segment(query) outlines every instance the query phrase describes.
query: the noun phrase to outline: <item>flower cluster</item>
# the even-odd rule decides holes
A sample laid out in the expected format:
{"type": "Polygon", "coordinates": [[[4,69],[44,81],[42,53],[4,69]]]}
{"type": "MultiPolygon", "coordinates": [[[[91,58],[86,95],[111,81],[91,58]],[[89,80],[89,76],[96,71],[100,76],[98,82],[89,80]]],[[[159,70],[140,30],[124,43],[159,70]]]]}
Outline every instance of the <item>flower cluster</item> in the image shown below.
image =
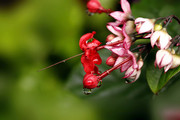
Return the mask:
{"type": "Polygon", "coordinates": [[[123,11],[114,11],[109,9],[105,9],[98,0],[89,0],[87,4],[87,8],[89,13],[105,13],[114,18],[117,21],[107,23],[106,28],[112,33],[107,36],[106,40],[106,44],[101,46],[101,42],[94,38],[95,32],[85,34],[80,38],[79,45],[83,53],[81,58],[81,62],[83,66],[86,73],[84,77],[83,82],[84,88],[91,89],[101,86],[102,79],[116,69],[120,69],[120,72],[124,72],[124,77],[127,83],[133,83],[139,78],[144,61],[146,57],[149,53],[151,49],[155,48],[159,49],[156,54],[155,66],[157,66],[160,68],[164,67],[164,71],[166,72],[170,69],[180,66],[180,36],[178,35],[173,38],[168,34],[167,29],[168,24],[175,18],[179,23],[179,19],[174,15],[162,18],[153,19],[143,18],[142,17],[134,18],[132,14],[129,2],[126,0],[120,0],[121,7],[123,11]],[[95,65],[100,65],[102,61],[98,53],[100,49],[108,49],[113,53],[107,58],[106,63],[108,65],[113,67],[100,74],[98,67],[95,65]],[[142,39],[149,39],[150,41],[149,43],[141,44],[132,47],[133,44],[142,39]]]}

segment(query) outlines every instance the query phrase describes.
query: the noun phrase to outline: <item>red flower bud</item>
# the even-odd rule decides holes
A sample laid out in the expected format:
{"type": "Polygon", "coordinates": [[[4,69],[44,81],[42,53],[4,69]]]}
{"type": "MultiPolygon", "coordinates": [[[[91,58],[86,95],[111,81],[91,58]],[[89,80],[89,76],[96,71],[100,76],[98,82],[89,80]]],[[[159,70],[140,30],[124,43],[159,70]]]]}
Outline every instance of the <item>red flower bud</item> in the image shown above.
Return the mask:
{"type": "Polygon", "coordinates": [[[84,77],[83,82],[84,88],[91,89],[96,88],[97,87],[99,82],[98,77],[98,76],[91,74],[86,74],[84,77]]]}
{"type": "Polygon", "coordinates": [[[100,5],[102,4],[98,1],[100,0],[90,0],[87,4],[88,11],[92,13],[100,13],[105,9],[100,5]]]}
{"type": "Polygon", "coordinates": [[[114,66],[114,65],[116,61],[117,57],[109,56],[106,61],[106,64],[109,66],[114,66]]]}
{"type": "Polygon", "coordinates": [[[111,42],[115,37],[115,35],[111,34],[109,34],[106,39],[106,42],[111,42]]]}

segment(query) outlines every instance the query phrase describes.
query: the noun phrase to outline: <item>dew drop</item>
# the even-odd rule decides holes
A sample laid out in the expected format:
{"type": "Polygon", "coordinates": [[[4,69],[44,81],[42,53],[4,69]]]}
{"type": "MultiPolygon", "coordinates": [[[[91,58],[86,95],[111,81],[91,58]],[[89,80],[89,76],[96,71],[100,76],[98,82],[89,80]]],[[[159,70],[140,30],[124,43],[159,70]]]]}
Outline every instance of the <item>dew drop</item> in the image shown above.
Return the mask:
{"type": "Polygon", "coordinates": [[[92,90],[91,89],[83,88],[83,93],[86,95],[88,95],[92,93],[92,90]]]}

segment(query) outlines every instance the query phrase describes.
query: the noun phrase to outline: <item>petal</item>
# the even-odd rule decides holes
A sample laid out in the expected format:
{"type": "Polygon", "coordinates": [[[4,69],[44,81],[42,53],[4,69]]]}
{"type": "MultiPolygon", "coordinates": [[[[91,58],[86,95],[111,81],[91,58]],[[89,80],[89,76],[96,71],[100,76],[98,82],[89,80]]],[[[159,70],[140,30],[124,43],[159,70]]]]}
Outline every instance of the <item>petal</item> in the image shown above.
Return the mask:
{"type": "Polygon", "coordinates": [[[132,73],[136,71],[137,70],[133,69],[132,65],[125,73],[125,76],[122,78],[127,78],[131,76],[131,74],[134,74],[132,73]]]}
{"type": "Polygon", "coordinates": [[[161,62],[163,57],[164,57],[164,54],[165,50],[159,50],[156,54],[156,62],[155,63],[159,66],[161,62]]]}
{"type": "Polygon", "coordinates": [[[121,67],[121,72],[122,72],[126,71],[129,67],[133,65],[133,61],[131,60],[127,61],[129,62],[124,63],[121,67]]]}
{"type": "Polygon", "coordinates": [[[141,73],[141,70],[139,70],[136,75],[136,77],[134,81],[136,81],[139,77],[141,73]]]}
{"type": "Polygon", "coordinates": [[[82,55],[81,60],[81,62],[84,68],[84,70],[86,73],[90,73],[94,72],[94,68],[95,66],[93,62],[85,57],[85,55],[82,55]]]}
{"type": "Polygon", "coordinates": [[[161,66],[163,67],[167,65],[172,63],[173,61],[172,55],[168,52],[167,51],[165,55],[164,53],[164,55],[161,62],[161,66]]]}
{"type": "Polygon", "coordinates": [[[128,49],[128,54],[132,57],[133,63],[133,67],[134,69],[138,68],[138,64],[137,64],[135,55],[130,51],[128,49]]]}
{"type": "Polygon", "coordinates": [[[153,35],[152,34],[151,32],[150,34],[148,34],[142,38],[149,38],[153,35]]]}
{"type": "Polygon", "coordinates": [[[95,39],[92,41],[87,43],[87,48],[89,48],[93,49],[97,47],[102,43],[95,39]]]}
{"type": "Polygon", "coordinates": [[[126,28],[126,24],[124,24],[122,30],[123,34],[125,38],[123,44],[124,44],[124,48],[129,49],[131,45],[131,39],[129,35],[127,35],[125,28],[126,28]]]}
{"type": "Polygon", "coordinates": [[[159,68],[161,68],[170,64],[172,64],[173,59],[171,53],[170,53],[166,50],[159,50],[156,54],[156,64],[157,64],[159,68]]]}
{"type": "MultiPolygon", "coordinates": [[[[124,58],[122,57],[118,57],[114,65],[115,66],[121,63],[122,61],[123,63],[124,58]]],[[[118,70],[121,66],[117,68],[118,70]]]]}
{"type": "Polygon", "coordinates": [[[131,10],[129,2],[126,0],[121,0],[121,6],[122,10],[126,13],[131,14],[131,10]]]}
{"type": "Polygon", "coordinates": [[[135,79],[136,75],[137,75],[138,71],[135,69],[132,74],[127,78],[132,79],[130,78],[135,79]]]}
{"type": "Polygon", "coordinates": [[[139,78],[141,71],[140,70],[135,73],[137,74],[134,74],[128,77],[128,79],[131,79],[132,81],[126,83],[130,84],[133,83],[139,78]]]}
{"type": "Polygon", "coordinates": [[[120,48],[116,47],[118,48],[113,48],[112,51],[113,52],[117,54],[117,55],[121,57],[122,56],[123,57],[127,52],[124,48],[120,48]]]}
{"type": "Polygon", "coordinates": [[[162,33],[159,40],[160,44],[160,48],[163,49],[165,49],[169,47],[169,45],[168,47],[171,37],[172,36],[169,36],[166,32],[165,35],[163,31],[162,33]]]}
{"type": "Polygon", "coordinates": [[[130,37],[126,37],[123,42],[123,44],[124,48],[129,49],[131,46],[131,41],[130,37]]]}
{"type": "Polygon", "coordinates": [[[153,33],[150,39],[151,41],[151,45],[153,48],[160,35],[159,31],[157,31],[153,33]]]}
{"type": "Polygon", "coordinates": [[[108,25],[114,26],[118,26],[122,24],[123,24],[123,23],[119,21],[114,21],[116,22],[109,22],[108,25]]]}
{"type": "Polygon", "coordinates": [[[172,64],[170,64],[164,67],[164,71],[166,72],[171,68],[172,64]]]}
{"type": "Polygon", "coordinates": [[[107,24],[107,29],[113,33],[114,34],[118,36],[122,36],[122,29],[119,27],[108,25],[107,24]]]}
{"type": "Polygon", "coordinates": [[[144,22],[140,28],[139,33],[142,34],[140,33],[150,32],[154,26],[153,25],[153,24],[147,21],[145,22],[144,22]]]}
{"type": "Polygon", "coordinates": [[[113,47],[114,46],[110,46],[106,45],[105,48],[111,51],[113,47]]]}
{"type": "Polygon", "coordinates": [[[119,56],[122,56],[120,57],[127,55],[127,50],[122,47],[120,43],[119,46],[110,46],[106,45],[105,48],[111,51],[119,56]]]}
{"type": "Polygon", "coordinates": [[[141,22],[144,22],[148,19],[140,17],[135,19],[135,24],[137,24],[141,22]]]}
{"type": "Polygon", "coordinates": [[[138,65],[138,69],[141,69],[143,65],[143,60],[139,60],[137,63],[138,65]]]}
{"type": "Polygon", "coordinates": [[[96,53],[91,56],[91,61],[92,59],[93,63],[98,64],[98,65],[102,63],[102,60],[100,56],[99,57],[99,53],[96,52],[96,53]]]}
{"type": "Polygon", "coordinates": [[[123,40],[119,37],[115,37],[115,38],[111,40],[111,41],[106,43],[106,45],[114,43],[118,41],[123,40]]]}
{"type": "Polygon", "coordinates": [[[124,13],[119,11],[115,11],[115,12],[110,13],[110,17],[111,16],[115,19],[121,22],[125,21],[127,19],[127,15],[124,13]]]}

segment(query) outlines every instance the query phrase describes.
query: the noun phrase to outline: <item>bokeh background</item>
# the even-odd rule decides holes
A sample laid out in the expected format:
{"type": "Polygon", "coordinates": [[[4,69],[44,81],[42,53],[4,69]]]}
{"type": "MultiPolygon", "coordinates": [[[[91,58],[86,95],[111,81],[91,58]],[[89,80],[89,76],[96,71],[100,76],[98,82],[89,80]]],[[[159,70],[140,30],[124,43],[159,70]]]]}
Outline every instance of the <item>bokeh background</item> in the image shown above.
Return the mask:
{"type": "MultiPolygon", "coordinates": [[[[78,45],[79,39],[82,35],[88,32],[97,31],[95,38],[104,43],[106,36],[110,33],[106,28],[106,23],[115,20],[105,14],[99,15],[88,16],[86,12],[86,0],[0,0],[0,120],[111,120],[157,120],[161,119],[166,120],[162,117],[167,110],[179,110],[180,100],[180,74],[176,75],[168,84],[159,95],[153,95],[147,83],[144,70],[139,80],[132,84],[126,84],[122,77],[123,75],[117,70],[103,80],[103,84],[100,88],[93,90],[92,94],[87,96],[83,94],[82,83],[84,72],[80,61],[80,57],[75,58],[66,62],[46,70],[38,72],[38,70],[59,61],[77,54],[81,52],[78,45]]],[[[136,17],[146,17],[153,18],[162,17],[174,14],[180,17],[179,0],[130,0],[133,15],[136,17]]],[[[102,4],[105,8],[110,8],[114,10],[120,10],[119,0],[100,0],[102,4]]],[[[168,28],[168,32],[172,37],[180,33],[180,28],[177,22],[174,21],[168,28]]],[[[107,49],[100,51],[104,63],[110,53],[107,49]]],[[[103,63],[99,68],[103,71],[110,68],[103,63]]],[[[143,70],[147,69],[145,64],[143,70]]]]}

